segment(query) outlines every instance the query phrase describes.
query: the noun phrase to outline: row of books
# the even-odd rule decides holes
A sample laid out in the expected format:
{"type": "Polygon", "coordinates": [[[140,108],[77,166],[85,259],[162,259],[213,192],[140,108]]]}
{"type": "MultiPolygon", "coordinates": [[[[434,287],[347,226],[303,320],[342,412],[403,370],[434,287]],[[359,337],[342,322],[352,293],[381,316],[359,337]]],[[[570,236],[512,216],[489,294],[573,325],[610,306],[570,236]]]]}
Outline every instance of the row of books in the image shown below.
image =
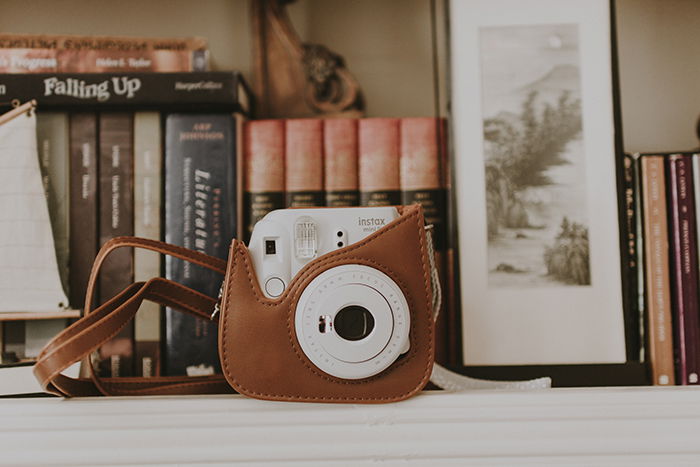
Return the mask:
{"type": "MultiPolygon", "coordinates": [[[[2,33],[0,37],[0,100],[21,102],[38,99],[42,110],[37,120],[37,145],[45,190],[49,204],[62,284],[67,292],[69,285],[68,269],[69,257],[68,171],[69,119],[66,113],[46,113],[46,109],[72,110],[94,105],[136,105],[146,108],[155,108],[172,100],[172,89],[183,88],[178,99],[191,96],[193,103],[202,99],[206,85],[212,86],[212,77],[205,74],[194,79],[186,72],[208,70],[209,56],[207,41],[198,37],[176,38],[14,34],[2,33]],[[180,72],[169,75],[172,83],[164,85],[163,79],[141,79],[154,76],[152,72],[180,72]],[[104,72],[122,72],[122,75],[108,75],[104,72]],[[125,72],[146,72],[133,75],[125,72]]],[[[66,319],[11,321],[0,322],[0,365],[35,359],[44,343],[65,326],[66,319]]],[[[73,307],[81,306],[84,287],[73,288],[73,307]]],[[[96,188],[85,179],[85,192],[96,188]]],[[[221,80],[222,76],[215,76],[213,81],[221,80]]],[[[75,116],[76,123],[82,118],[75,116]]]]}
{"type": "Polygon", "coordinates": [[[626,154],[625,165],[628,247],[627,252],[630,283],[629,292],[635,299],[639,313],[639,326],[645,342],[643,359],[649,362],[653,385],[678,385],[700,384],[700,293],[698,267],[700,261],[698,243],[700,229],[700,154],[681,153],[626,154]]]}
{"type": "MultiPolygon", "coordinates": [[[[227,183],[225,190],[235,190],[239,184],[233,179],[219,180],[225,163],[231,164],[231,177],[235,176],[236,144],[239,140],[239,121],[250,113],[251,96],[240,75],[234,72],[189,72],[181,73],[54,74],[0,75],[0,85],[20,101],[35,97],[38,102],[37,121],[37,145],[62,280],[72,308],[82,309],[92,262],[100,245],[116,235],[135,235],[165,240],[225,258],[229,241],[236,232],[236,226],[223,230],[220,225],[236,221],[235,194],[222,193],[217,183],[227,183]],[[203,183],[212,191],[211,199],[206,201],[212,219],[201,219],[202,209],[194,209],[194,202],[202,203],[202,192],[181,193],[186,189],[198,189],[203,183]],[[212,221],[209,227],[222,237],[203,246],[190,235],[201,232],[193,226],[212,221]],[[162,166],[166,149],[172,156],[164,160],[172,169],[168,173],[177,178],[164,185],[162,166]],[[163,213],[162,192],[168,185],[170,199],[181,198],[163,213]],[[103,99],[92,88],[110,91],[129,89],[132,95],[111,94],[103,99]],[[45,92],[56,83],[66,83],[63,94],[45,92]],[[199,170],[211,160],[220,165],[209,171],[199,170]],[[212,177],[211,181],[200,180],[203,174],[212,177]]],[[[160,309],[152,304],[144,304],[133,326],[129,326],[112,342],[101,349],[97,364],[101,374],[119,376],[161,374],[167,366],[173,375],[187,372],[178,358],[187,352],[187,337],[177,336],[179,332],[198,337],[212,334],[212,324],[188,322],[194,320],[168,309],[164,326],[167,336],[171,337],[173,352],[160,356],[161,338],[160,309]]],[[[161,275],[163,270],[150,256],[119,249],[106,263],[99,281],[97,303],[103,303],[131,282],[161,275]]],[[[8,361],[36,357],[20,347],[31,347],[30,330],[44,323],[27,321],[24,332],[10,325],[5,333],[12,347],[5,353],[8,361]]],[[[193,274],[190,284],[217,282],[204,272],[200,274],[176,261],[165,263],[167,274],[177,280],[176,274],[193,274]]],[[[50,333],[43,332],[44,342],[61,328],[66,320],[58,320],[50,333]]],[[[217,293],[201,286],[202,292],[217,293]]]]}
{"type": "MultiPolygon", "coordinates": [[[[62,233],[55,236],[61,271],[66,272],[71,306],[82,307],[91,266],[99,245],[117,236],[134,235],[173,243],[225,258],[228,244],[236,231],[236,151],[237,117],[229,113],[161,113],[150,111],[123,112],[103,111],[38,114],[39,121],[52,122],[52,129],[41,140],[54,151],[46,159],[52,162],[46,176],[49,189],[49,205],[55,231],[62,233]]],[[[128,325],[111,342],[100,349],[97,365],[101,374],[110,376],[155,375],[166,369],[171,374],[183,374],[188,366],[181,355],[193,349],[189,341],[216,332],[212,323],[199,322],[172,310],[166,310],[165,327],[168,352],[160,356],[161,324],[159,306],[147,302],[139,312],[134,324],[128,325]]],[[[155,255],[123,249],[115,252],[103,267],[98,284],[97,303],[104,303],[134,281],[145,280],[162,275],[160,258],[155,255]]],[[[175,260],[165,261],[165,276],[210,294],[216,294],[218,279],[175,260]]]]}

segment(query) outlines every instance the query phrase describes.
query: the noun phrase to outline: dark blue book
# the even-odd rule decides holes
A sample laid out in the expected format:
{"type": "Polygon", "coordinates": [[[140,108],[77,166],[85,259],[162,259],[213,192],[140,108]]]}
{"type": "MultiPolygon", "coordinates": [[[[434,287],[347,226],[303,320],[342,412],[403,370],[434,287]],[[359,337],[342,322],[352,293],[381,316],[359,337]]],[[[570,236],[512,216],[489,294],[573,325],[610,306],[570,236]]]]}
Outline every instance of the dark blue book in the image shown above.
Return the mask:
{"type": "MultiPolygon", "coordinates": [[[[236,137],[235,117],[230,114],[171,114],[166,117],[165,142],[165,241],[224,259],[226,258],[231,240],[237,232],[236,137]]],[[[213,322],[197,318],[166,307],[165,316],[165,371],[167,375],[202,375],[220,372],[217,344],[217,325],[213,322]]],[[[209,270],[175,258],[166,257],[165,268],[166,277],[210,296],[216,297],[223,277],[209,270]]]]}

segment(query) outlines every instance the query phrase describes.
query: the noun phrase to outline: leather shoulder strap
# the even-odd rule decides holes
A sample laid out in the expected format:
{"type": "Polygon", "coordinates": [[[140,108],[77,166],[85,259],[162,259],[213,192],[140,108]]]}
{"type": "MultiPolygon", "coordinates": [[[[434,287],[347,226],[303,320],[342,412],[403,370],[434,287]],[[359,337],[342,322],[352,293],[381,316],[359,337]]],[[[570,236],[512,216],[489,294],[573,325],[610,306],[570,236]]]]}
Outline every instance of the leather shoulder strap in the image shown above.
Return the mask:
{"type": "Polygon", "coordinates": [[[208,320],[217,300],[176,283],[162,278],[154,278],[146,282],[135,283],[110,300],[93,310],[91,306],[94,288],[101,266],[109,253],[120,247],[141,247],[182,259],[224,274],[226,262],[218,258],[164,243],[132,237],[120,237],[107,242],[98,254],[91,272],[86,300],[85,315],[51,340],[41,352],[34,368],[35,375],[45,390],[63,397],[101,395],[157,395],[221,393],[233,391],[220,374],[202,377],[100,378],[91,369],[92,377],[77,379],[66,377],[60,373],[73,364],[87,357],[95,350],[108,341],[135,316],[144,299],[208,320]]]}

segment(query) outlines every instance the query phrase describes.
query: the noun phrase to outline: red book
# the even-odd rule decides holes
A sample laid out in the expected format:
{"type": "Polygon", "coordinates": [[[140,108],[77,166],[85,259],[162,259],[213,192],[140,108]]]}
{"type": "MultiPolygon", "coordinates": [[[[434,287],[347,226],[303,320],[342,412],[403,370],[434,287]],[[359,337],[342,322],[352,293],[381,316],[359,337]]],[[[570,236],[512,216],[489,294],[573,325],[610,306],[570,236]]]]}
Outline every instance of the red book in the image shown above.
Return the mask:
{"type": "Polygon", "coordinates": [[[676,379],[681,385],[699,384],[700,321],[698,314],[698,280],[697,241],[695,225],[695,203],[693,191],[692,159],[690,155],[671,155],[668,160],[669,204],[670,215],[672,296],[674,304],[674,349],[676,360],[676,379]]]}
{"type": "Polygon", "coordinates": [[[359,206],[358,153],[358,143],[357,120],[353,119],[338,118],[324,120],[323,136],[324,140],[324,173],[326,200],[326,205],[331,207],[359,206]]]}
{"type": "Polygon", "coordinates": [[[255,223],[271,211],[285,207],[285,147],[284,143],[285,135],[285,126],[283,120],[258,120],[245,122],[244,126],[243,151],[243,171],[244,193],[243,197],[244,223],[244,240],[248,242],[255,223]]]}
{"type": "Polygon", "coordinates": [[[286,203],[288,207],[304,207],[325,206],[325,201],[323,186],[323,119],[291,119],[286,121],[285,142],[285,173],[286,203]]]}
{"type": "Polygon", "coordinates": [[[364,206],[384,206],[401,204],[399,157],[400,150],[399,129],[399,120],[392,118],[371,118],[360,120],[358,124],[359,172],[360,204],[364,206]]]}
{"type": "MultiPolygon", "coordinates": [[[[448,364],[450,353],[448,333],[449,327],[447,283],[449,279],[446,266],[445,249],[446,205],[444,181],[444,158],[442,153],[443,119],[429,118],[403,118],[400,123],[400,172],[402,204],[407,205],[417,203],[422,205],[426,223],[433,225],[433,239],[444,298],[436,324],[436,359],[439,363],[448,364]]],[[[459,332],[457,327],[452,332],[459,332]]]]}

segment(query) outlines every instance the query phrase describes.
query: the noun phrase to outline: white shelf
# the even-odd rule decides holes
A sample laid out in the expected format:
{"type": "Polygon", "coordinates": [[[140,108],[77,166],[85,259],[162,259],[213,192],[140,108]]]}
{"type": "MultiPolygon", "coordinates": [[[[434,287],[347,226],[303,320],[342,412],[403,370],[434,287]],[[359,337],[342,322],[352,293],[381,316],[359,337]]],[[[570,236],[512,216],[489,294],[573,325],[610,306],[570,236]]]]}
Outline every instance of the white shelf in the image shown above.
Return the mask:
{"type": "Polygon", "coordinates": [[[362,465],[378,463],[410,465],[589,465],[594,464],[616,465],[657,465],[700,464],[700,390],[696,388],[649,388],[558,389],[526,393],[502,392],[476,392],[460,394],[429,392],[402,403],[383,405],[329,405],[267,402],[236,396],[57,399],[28,399],[0,400],[1,431],[0,444],[3,461],[13,465],[94,465],[135,464],[228,465],[237,461],[251,466],[286,461],[286,465],[362,465]]]}

